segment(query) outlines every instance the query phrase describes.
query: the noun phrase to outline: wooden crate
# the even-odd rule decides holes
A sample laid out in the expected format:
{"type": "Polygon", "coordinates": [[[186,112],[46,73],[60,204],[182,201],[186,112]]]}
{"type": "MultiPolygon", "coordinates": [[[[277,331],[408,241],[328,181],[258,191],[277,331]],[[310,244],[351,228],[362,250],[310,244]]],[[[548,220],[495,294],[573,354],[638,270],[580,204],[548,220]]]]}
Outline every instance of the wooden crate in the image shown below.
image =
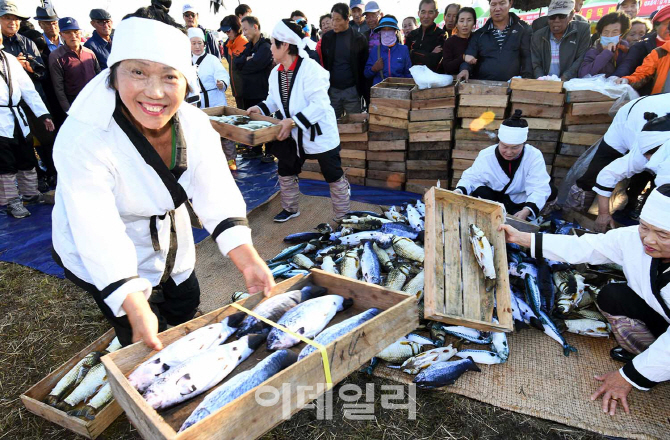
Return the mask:
{"type": "Polygon", "coordinates": [[[366,178],[365,181],[365,186],[379,188],[383,188],[395,190],[400,190],[400,191],[404,189],[404,183],[400,182],[366,178]]]}
{"type": "Polygon", "coordinates": [[[564,123],[566,126],[573,125],[581,125],[604,124],[609,124],[613,121],[613,117],[608,114],[595,114],[577,115],[573,115],[567,112],[564,116],[564,123]]]}
{"type": "Polygon", "coordinates": [[[403,184],[406,180],[406,175],[404,172],[384,171],[368,169],[366,177],[370,179],[381,180],[394,184],[403,184]]]}
{"type": "Polygon", "coordinates": [[[568,168],[572,167],[579,157],[575,156],[571,156],[561,155],[560,154],[555,157],[553,164],[554,167],[559,167],[568,168]]]}
{"type": "Polygon", "coordinates": [[[368,161],[367,168],[368,166],[368,176],[370,170],[384,171],[401,172],[405,172],[407,168],[405,162],[380,161],[368,161]]]}
{"type": "Polygon", "coordinates": [[[568,132],[563,132],[561,136],[561,142],[564,143],[576,145],[591,146],[596,142],[600,140],[601,136],[597,134],[582,133],[568,132]]]}
{"type": "MultiPolygon", "coordinates": [[[[246,145],[255,146],[276,140],[277,136],[282,128],[278,125],[270,127],[264,128],[257,130],[250,130],[233,125],[210,120],[211,125],[219,134],[223,138],[231,140],[246,145]]],[[[201,109],[208,115],[213,116],[246,115],[246,111],[231,107],[222,106],[201,109]]],[[[256,114],[249,116],[251,120],[264,121],[270,122],[274,124],[279,124],[278,119],[256,114]]]]}
{"type": "Polygon", "coordinates": [[[372,99],[369,108],[369,113],[375,115],[401,119],[408,119],[409,115],[409,109],[404,108],[395,106],[387,105],[381,105],[374,99],[372,99]]]}
{"type": "Polygon", "coordinates": [[[548,93],[561,93],[563,89],[563,82],[561,81],[542,80],[518,78],[511,78],[510,88],[512,91],[517,90],[548,93]]]}
{"type": "Polygon", "coordinates": [[[367,160],[372,161],[381,161],[400,162],[404,162],[406,159],[406,155],[405,151],[369,151],[367,154],[367,160]]]}
{"type": "Polygon", "coordinates": [[[104,334],[29,389],[19,397],[28,411],[36,415],[89,439],[96,439],[123,411],[116,400],[112,400],[96,415],[95,419],[90,421],[68,415],[62,411],[46,404],[43,401],[62,377],[66,374],[82,359],[93,351],[102,351],[108,346],[115,336],[114,330],[110,329],[104,334]]]}
{"type": "Polygon", "coordinates": [[[430,142],[410,142],[408,145],[408,151],[412,152],[425,151],[450,150],[452,145],[450,141],[432,141],[430,142]]]}
{"type": "Polygon", "coordinates": [[[344,169],[345,174],[349,177],[357,177],[364,178],[366,175],[367,169],[363,168],[348,167],[344,169]]]}
{"type": "Polygon", "coordinates": [[[411,122],[428,121],[437,121],[450,120],[454,119],[455,114],[454,113],[455,108],[451,107],[451,108],[424,109],[420,110],[411,110],[409,114],[409,119],[411,122]]]}
{"type": "Polygon", "coordinates": [[[482,140],[461,140],[457,139],[454,143],[454,151],[459,150],[480,151],[490,146],[497,144],[497,140],[490,141],[482,140]]]}
{"type": "Polygon", "coordinates": [[[372,126],[370,127],[369,138],[370,141],[382,141],[405,140],[409,140],[409,134],[406,129],[395,129],[387,127],[372,126]]]}
{"type": "Polygon", "coordinates": [[[411,101],[412,91],[416,89],[416,85],[412,79],[394,78],[388,78],[371,88],[371,98],[378,98],[411,101]]]}
{"type": "Polygon", "coordinates": [[[476,159],[479,154],[480,151],[474,150],[458,150],[454,149],[452,152],[452,159],[463,159],[473,161],[476,159]]]}
{"type": "Polygon", "coordinates": [[[407,130],[409,122],[407,117],[402,118],[400,117],[394,117],[384,116],[376,114],[370,114],[370,127],[375,126],[388,127],[407,130]]]}
{"type": "Polygon", "coordinates": [[[364,114],[352,114],[346,115],[337,121],[338,128],[339,134],[348,134],[363,133],[368,131],[368,114],[362,113],[364,114]]]}
{"type": "Polygon", "coordinates": [[[497,133],[493,131],[485,130],[479,130],[475,131],[468,128],[457,128],[455,131],[455,137],[456,141],[463,140],[479,140],[488,141],[492,144],[497,142],[497,133]]]}
{"type": "Polygon", "coordinates": [[[511,94],[510,101],[514,103],[521,103],[545,105],[556,106],[563,106],[565,97],[565,95],[561,93],[550,93],[536,92],[521,90],[513,90],[511,94]]]}
{"type": "Polygon", "coordinates": [[[411,110],[422,110],[435,109],[454,108],[456,105],[456,100],[455,96],[447,98],[433,99],[412,100],[411,105],[411,110]]]}
{"type": "Polygon", "coordinates": [[[350,167],[365,168],[366,166],[366,160],[362,159],[345,158],[341,158],[341,166],[344,167],[350,167]]]}
{"type": "MultiPolygon", "coordinates": [[[[208,439],[255,439],[283,421],[283,411],[287,411],[286,416],[294,414],[311,401],[324,393],[324,376],[321,354],[317,351],[275,375],[260,385],[283,391],[286,383],[291,385],[290,394],[273,406],[260,406],[255,398],[256,387],[183,432],[177,433],[179,427],[208,393],[204,393],[160,414],[149,405],[127,380],[126,376],[153,353],[144,344],[138,343],[103,357],[114,395],[141,436],[147,439],[173,439],[177,440],[208,439]],[[314,387],[303,396],[298,396],[299,387],[314,387]]],[[[387,346],[416,328],[419,324],[417,298],[318,270],[313,270],[307,277],[299,276],[278,284],[271,293],[276,294],[295,289],[308,282],[327,288],[330,294],[339,294],[355,300],[353,306],[347,310],[337,314],[330,324],[334,324],[373,307],[383,311],[377,316],[326,346],[329,357],[333,384],[337,384],[387,346]]],[[[201,327],[220,321],[238,311],[229,305],[159,334],[159,338],[165,346],[201,327]]],[[[270,354],[263,345],[229,375],[228,379],[251,368],[270,354]]],[[[250,310],[264,298],[260,293],[237,302],[250,310]]],[[[304,347],[302,343],[291,350],[298,352],[304,347]]]]}
{"type": "Polygon", "coordinates": [[[529,129],[528,140],[531,141],[549,141],[558,142],[561,134],[561,130],[545,130],[529,129]]]}
{"type": "Polygon", "coordinates": [[[431,186],[423,185],[415,183],[410,182],[406,182],[405,185],[405,191],[418,194],[422,196],[432,185],[431,186]]]}
{"type": "Polygon", "coordinates": [[[484,107],[495,107],[506,108],[508,101],[508,97],[505,93],[505,95],[460,95],[459,100],[459,106],[484,107]]]}
{"type": "Polygon", "coordinates": [[[449,87],[431,88],[422,90],[417,87],[417,88],[412,91],[412,95],[411,97],[412,101],[423,100],[431,100],[448,98],[455,97],[456,91],[454,86],[447,86],[449,87]]]}
{"type": "Polygon", "coordinates": [[[486,331],[509,332],[513,330],[513,326],[506,246],[504,233],[497,230],[498,226],[506,221],[503,207],[499,204],[431,187],[425,196],[426,210],[426,222],[425,245],[426,252],[424,297],[426,318],[451,324],[462,325],[486,331]],[[475,224],[482,230],[495,250],[494,259],[496,274],[495,288],[489,292],[485,290],[483,272],[477,263],[469,239],[469,224],[475,224]],[[498,325],[492,322],[494,300],[497,302],[498,325]]]}
{"type": "Polygon", "coordinates": [[[574,91],[566,91],[566,103],[587,102],[615,101],[614,99],[598,92],[587,90],[578,90],[574,91]]]}
{"type": "Polygon", "coordinates": [[[529,129],[544,130],[561,130],[563,121],[560,119],[554,119],[532,118],[524,118],[528,123],[529,129]]]}
{"type": "Polygon", "coordinates": [[[603,135],[606,133],[610,126],[611,125],[607,123],[602,124],[578,125],[565,125],[564,130],[568,132],[581,133],[585,133],[603,135]]]}
{"type": "Polygon", "coordinates": [[[408,180],[423,179],[439,179],[445,181],[449,178],[449,171],[439,170],[407,170],[406,174],[408,180]]]}
{"type": "Polygon", "coordinates": [[[368,151],[405,151],[407,147],[407,141],[403,140],[394,140],[392,141],[372,141],[368,142],[368,151]]]}
{"type": "Polygon", "coordinates": [[[510,114],[513,114],[516,109],[522,110],[522,114],[524,118],[528,117],[545,118],[562,118],[564,110],[562,106],[552,106],[535,104],[517,103],[513,103],[510,107],[510,114]]]}
{"type": "Polygon", "coordinates": [[[410,134],[410,139],[412,134],[417,133],[435,132],[450,131],[452,127],[452,121],[448,120],[436,120],[434,121],[410,122],[408,126],[408,130],[410,134]]]}
{"type": "Polygon", "coordinates": [[[467,81],[469,82],[459,83],[457,91],[459,95],[508,95],[508,82],[500,81],[478,80],[472,79],[467,81]]]}
{"type": "Polygon", "coordinates": [[[446,129],[448,130],[441,131],[419,132],[409,133],[409,140],[411,143],[422,142],[448,141],[451,141],[452,137],[452,133],[451,128],[446,129]]]}
{"type": "Polygon", "coordinates": [[[551,153],[553,154],[557,152],[558,147],[558,143],[553,141],[527,141],[527,143],[535,147],[544,153],[551,153]]]}
{"type": "Polygon", "coordinates": [[[340,156],[343,160],[344,158],[353,159],[366,160],[367,158],[367,152],[365,151],[349,150],[341,150],[340,152],[340,156]]]}
{"type": "Polygon", "coordinates": [[[340,141],[341,143],[352,142],[367,142],[368,140],[368,135],[367,131],[362,133],[340,134],[340,141]]]}
{"type": "Polygon", "coordinates": [[[352,176],[348,175],[347,175],[347,180],[348,180],[350,184],[365,186],[365,177],[352,176]]]}
{"type": "Polygon", "coordinates": [[[411,150],[407,152],[407,160],[437,160],[448,161],[450,157],[450,150],[436,150],[414,151],[411,150]]]}
{"type": "Polygon", "coordinates": [[[439,170],[448,171],[448,162],[443,160],[409,160],[406,162],[407,170],[439,170]]]}
{"type": "Polygon", "coordinates": [[[342,151],[351,151],[355,150],[362,151],[366,151],[368,148],[368,142],[366,141],[359,141],[357,142],[341,142],[340,146],[342,151]]]}
{"type": "Polygon", "coordinates": [[[391,108],[396,108],[403,109],[409,111],[411,108],[411,100],[402,100],[382,98],[371,98],[370,105],[374,105],[378,107],[391,108]]]}
{"type": "Polygon", "coordinates": [[[459,106],[458,111],[458,117],[465,118],[477,118],[483,116],[493,116],[493,119],[504,119],[506,112],[506,107],[475,107],[459,106]]]}
{"type": "Polygon", "coordinates": [[[614,102],[608,101],[604,101],[602,102],[590,102],[576,103],[568,104],[567,109],[567,113],[574,116],[591,115],[609,115],[610,110],[614,102]]]}
{"type": "Polygon", "coordinates": [[[499,120],[489,120],[482,118],[463,118],[461,122],[461,128],[470,129],[474,131],[489,130],[498,130],[503,121],[499,120]]]}
{"type": "Polygon", "coordinates": [[[466,170],[471,167],[474,162],[474,159],[463,159],[453,158],[452,161],[452,169],[455,170],[459,170],[463,171],[466,170]]]}

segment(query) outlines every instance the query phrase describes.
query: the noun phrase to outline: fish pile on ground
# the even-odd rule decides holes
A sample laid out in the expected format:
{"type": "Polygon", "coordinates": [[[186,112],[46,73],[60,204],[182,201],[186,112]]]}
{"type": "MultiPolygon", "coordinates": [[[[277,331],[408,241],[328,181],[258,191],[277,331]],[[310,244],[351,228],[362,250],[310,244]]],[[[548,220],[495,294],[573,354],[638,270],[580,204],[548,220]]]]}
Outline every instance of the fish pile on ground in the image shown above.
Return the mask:
{"type": "MultiPolygon", "coordinates": [[[[299,353],[288,350],[301,342],[295,336],[271,326],[253,316],[241,312],[226,317],[220,322],[203,327],[177,340],[141,364],[128,376],[128,380],[154,409],[163,410],[190,399],[210,390],[223,380],[264,342],[267,349],[275,352],[250,369],[232,377],[210,392],[183,423],[180,432],[197,423],[243,394],[314,351],[313,346],[307,346],[299,353]],[[232,335],[237,339],[225,343],[232,335]]],[[[336,314],[352,306],[353,300],[337,295],[327,294],[327,289],[318,286],[308,285],[299,290],[294,290],[267,298],[253,309],[254,314],[276,323],[292,332],[325,345],[351,331],[377,315],[381,311],[373,308],[326,328],[336,314]]]]}
{"type": "Polygon", "coordinates": [[[421,296],[423,292],[424,276],[424,251],[423,246],[425,205],[418,199],[415,204],[406,204],[399,208],[394,206],[382,214],[369,211],[356,211],[348,213],[342,220],[336,232],[328,223],[319,224],[313,232],[302,232],[286,236],[284,241],[292,245],[267,262],[275,277],[288,278],[301,274],[307,274],[310,269],[318,267],[327,272],[338,274],[354,279],[421,296]]]}
{"type": "Polygon", "coordinates": [[[93,420],[103,407],[113,399],[111,388],[107,380],[106,371],[99,359],[103,356],[117,350],[122,346],[115,337],[104,351],[90,353],[82,359],[67,373],[61,378],[45,399],[45,403],[61,410],[72,416],[93,420]]]}
{"type": "Polygon", "coordinates": [[[254,131],[264,128],[272,127],[272,126],[276,125],[268,121],[252,120],[249,116],[239,115],[231,115],[229,116],[210,116],[210,120],[213,120],[222,123],[236,126],[242,128],[254,131]]]}

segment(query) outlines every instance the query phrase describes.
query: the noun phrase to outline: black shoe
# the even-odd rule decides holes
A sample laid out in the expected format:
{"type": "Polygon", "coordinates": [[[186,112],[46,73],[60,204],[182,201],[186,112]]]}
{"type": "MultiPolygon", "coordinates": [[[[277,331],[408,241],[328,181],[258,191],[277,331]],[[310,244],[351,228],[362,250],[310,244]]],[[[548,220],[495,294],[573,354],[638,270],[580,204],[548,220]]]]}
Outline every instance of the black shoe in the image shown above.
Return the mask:
{"type": "Polygon", "coordinates": [[[261,162],[266,163],[273,163],[275,159],[274,156],[265,154],[261,158],[261,162]]]}
{"type": "Polygon", "coordinates": [[[292,218],[298,217],[301,213],[299,211],[294,213],[292,213],[286,210],[282,210],[282,212],[281,212],[274,217],[274,222],[285,222],[292,218]]]}
{"type": "Polygon", "coordinates": [[[49,184],[46,177],[42,177],[38,178],[38,191],[42,193],[47,192],[50,190],[49,184]]]}
{"type": "Polygon", "coordinates": [[[635,354],[631,353],[624,349],[620,346],[617,346],[610,351],[610,355],[613,360],[621,362],[627,363],[633,360],[636,356],[635,354]]]}

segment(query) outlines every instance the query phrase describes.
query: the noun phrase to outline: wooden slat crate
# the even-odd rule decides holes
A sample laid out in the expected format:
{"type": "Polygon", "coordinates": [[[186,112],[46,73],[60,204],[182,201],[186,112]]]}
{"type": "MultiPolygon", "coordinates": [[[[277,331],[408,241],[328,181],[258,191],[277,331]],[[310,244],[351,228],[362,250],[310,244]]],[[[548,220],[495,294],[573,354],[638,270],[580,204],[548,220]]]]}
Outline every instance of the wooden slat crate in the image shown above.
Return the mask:
{"type": "Polygon", "coordinates": [[[388,127],[407,130],[409,122],[408,117],[401,118],[399,117],[394,117],[384,116],[377,114],[371,114],[369,123],[371,127],[374,126],[388,127]]]}
{"type": "Polygon", "coordinates": [[[561,131],[557,130],[545,130],[529,129],[528,140],[531,141],[549,141],[558,142],[560,138],[561,131]]]}
{"type": "Polygon", "coordinates": [[[524,118],[530,117],[537,118],[561,119],[563,115],[563,106],[553,106],[534,104],[516,103],[512,103],[510,107],[510,114],[513,114],[515,110],[519,109],[521,110],[524,118]]]}
{"type": "Polygon", "coordinates": [[[601,102],[586,102],[567,104],[567,113],[574,116],[593,115],[608,115],[612,107],[613,103],[612,101],[605,101],[601,102]]]}
{"type": "Polygon", "coordinates": [[[369,113],[375,115],[401,119],[408,119],[409,113],[409,109],[399,107],[395,105],[391,102],[383,102],[389,105],[381,105],[378,101],[382,100],[372,99],[371,100],[369,108],[369,113]]]}
{"type": "Polygon", "coordinates": [[[454,144],[454,151],[459,150],[475,151],[478,152],[492,145],[497,145],[497,140],[492,141],[482,140],[461,140],[457,138],[454,144]]]}
{"type": "Polygon", "coordinates": [[[506,107],[495,107],[459,106],[457,116],[463,118],[477,118],[483,116],[493,116],[493,119],[504,119],[506,114],[506,107]]]}
{"type": "MultiPolygon", "coordinates": [[[[177,406],[159,413],[149,405],[127,380],[126,376],[151,355],[151,350],[139,342],[102,358],[114,395],[135,427],[143,438],[159,440],[226,439],[256,439],[326,391],[323,386],[324,376],[321,354],[317,351],[278,373],[260,385],[291,393],[275,405],[259,406],[255,395],[258,388],[252,389],[183,432],[176,432],[185,420],[208,393],[204,393],[177,406]],[[313,390],[300,397],[298,391],[313,390]],[[283,388],[288,384],[290,389],[283,388]]],[[[380,314],[326,346],[334,385],[341,381],[391,343],[418,327],[417,298],[315,269],[308,276],[293,278],[277,285],[271,293],[276,294],[299,288],[307,281],[327,288],[330,294],[339,294],[354,300],[353,306],[335,316],[329,326],[374,307],[383,310],[380,314]]],[[[158,338],[166,345],[204,326],[217,322],[238,311],[233,306],[226,306],[159,334],[158,338]]],[[[255,353],[231,372],[227,379],[251,368],[270,354],[262,345],[255,353]]],[[[259,293],[237,302],[250,310],[263,299],[263,294],[259,293]]],[[[302,343],[290,350],[298,352],[304,347],[302,343]]]]}
{"type": "Polygon", "coordinates": [[[508,95],[460,95],[459,100],[459,106],[482,107],[495,107],[506,108],[508,101],[508,95]]]}
{"type": "Polygon", "coordinates": [[[340,141],[341,143],[350,142],[367,142],[368,140],[368,136],[369,136],[368,132],[362,132],[364,133],[360,133],[340,134],[340,141]]]}
{"type": "Polygon", "coordinates": [[[351,150],[366,151],[368,148],[368,141],[359,141],[355,142],[341,142],[340,146],[342,150],[351,150]]]}
{"type": "Polygon", "coordinates": [[[577,133],[587,133],[591,134],[604,135],[611,125],[606,123],[604,124],[577,125],[567,125],[563,128],[566,132],[577,133]]]}
{"type": "Polygon", "coordinates": [[[404,173],[406,170],[406,162],[381,161],[375,161],[369,160],[367,165],[368,167],[368,176],[370,170],[385,171],[400,172],[404,173]]]}
{"type": "Polygon", "coordinates": [[[449,141],[452,139],[452,134],[451,127],[443,127],[446,129],[443,131],[415,132],[409,134],[409,139],[410,143],[421,142],[449,141]]]}
{"type": "Polygon", "coordinates": [[[581,145],[586,146],[590,146],[599,140],[602,136],[596,134],[584,133],[579,133],[564,131],[561,136],[561,142],[565,144],[581,145]]]}
{"type": "Polygon", "coordinates": [[[461,195],[437,188],[431,188],[425,195],[426,217],[425,250],[427,248],[425,266],[425,318],[451,324],[462,325],[486,331],[499,331],[509,332],[513,330],[513,324],[505,238],[504,233],[496,230],[505,221],[504,210],[501,205],[476,198],[461,195]],[[469,237],[469,224],[475,224],[482,230],[495,250],[494,255],[496,274],[495,288],[488,293],[484,286],[484,277],[481,269],[476,261],[469,237]],[[494,300],[497,301],[498,324],[492,323],[494,300]]]}
{"type": "Polygon", "coordinates": [[[395,185],[404,183],[406,180],[406,175],[404,172],[384,171],[369,169],[368,168],[366,177],[370,179],[381,180],[391,183],[395,185]]]}
{"type": "Polygon", "coordinates": [[[435,150],[413,151],[411,149],[407,153],[407,160],[439,160],[448,161],[450,157],[450,150],[435,150]]]}
{"type": "Polygon", "coordinates": [[[407,80],[399,78],[388,78],[371,88],[371,98],[381,98],[386,99],[411,101],[412,91],[416,89],[416,86],[411,78],[407,80]]]}
{"type": "Polygon", "coordinates": [[[566,126],[573,125],[581,125],[604,124],[611,124],[613,117],[608,114],[596,114],[574,115],[566,112],[564,116],[564,123],[566,126]]]}
{"type": "Polygon", "coordinates": [[[338,128],[339,134],[347,134],[364,133],[368,131],[368,114],[362,113],[364,114],[352,114],[346,115],[337,121],[338,128]]]}
{"type": "Polygon", "coordinates": [[[370,126],[369,139],[371,141],[381,141],[404,140],[409,140],[409,134],[406,129],[395,129],[387,127],[370,126]]]}
{"type": "Polygon", "coordinates": [[[562,93],[563,87],[563,82],[561,81],[539,80],[535,79],[513,78],[512,77],[510,85],[510,90],[517,90],[548,93],[562,93]]]}
{"type": "Polygon", "coordinates": [[[464,83],[459,83],[457,91],[459,95],[508,95],[508,83],[503,81],[476,80],[472,79],[464,83]]]}
{"type": "Polygon", "coordinates": [[[413,151],[417,152],[420,151],[448,150],[451,149],[451,141],[433,141],[431,142],[410,142],[408,145],[408,151],[412,152],[413,151]]]}
{"type": "Polygon", "coordinates": [[[450,108],[423,109],[419,110],[411,110],[409,113],[409,119],[411,122],[430,121],[436,121],[449,120],[454,119],[455,113],[455,106],[450,108]]]}
{"type": "Polygon", "coordinates": [[[390,140],[388,141],[368,141],[368,151],[405,151],[407,148],[407,140],[390,140]]]}
{"type": "Polygon", "coordinates": [[[412,99],[411,110],[426,110],[435,109],[454,108],[456,105],[456,100],[455,96],[447,98],[433,99],[424,99],[418,100],[412,99]]]}
{"type": "Polygon", "coordinates": [[[22,402],[28,411],[51,422],[61,426],[84,437],[91,439],[96,438],[124,411],[114,399],[104,407],[96,416],[94,420],[85,420],[70,415],[43,402],[48,395],[61,378],[66,374],[82,359],[93,351],[103,351],[115,337],[114,329],[111,329],[33,386],[20,396],[22,402]]]}
{"type": "Polygon", "coordinates": [[[566,91],[566,102],[569,103],[595,102],[608,101],[614,101],[614,99],[598,92],[587,90],[578,90],[574,91],[566,91]]]}
{"type": "Polygon", "coordinates": [[[380,161],[401,162],[405,162],[406,158],[406,151],[369,151],[366,156],[367,160],[372,161],[380,161]]]}
{"type": "Polygon", "coordinates": [[[417,87],[417,88],[412,91],[412,95],[411,97],[412,101],[416,101],[431,100],[452,98],[456,96],[456,91],[454,86],[447,86],[449,87],[431,88],[422,90],[417,87]]]}
{"type": "MultiPolygon", "coordinates": [[[[249,116],[251,120],[271,122],[275,126],[254,130],[250,130],[233,125],[210,120],[212,127],[218,132],[221,137],[243,144],[248,145],[255,146],[276,140],[277,136],[282,128],[277,125],[280,121],[276,119],[256,114],[249,116]]],[[[212,116],[246,115],[246,111],[231,107],[223,106],[202,109],[207,115],[212,116]]]]}
{"type": "Polygon", "coordinates": [[[486,130],[498,130],[502,124],[502,120],[490,120],[482,118],[462,118],[461,128],[466,129],[470,129],[475,131],[486,130]]]}
{"type": "Polygon", "coordinates": [[[511,94],[510,101],[513,103],[520,103],[544,105],[555,106],[563,106],[565,97],[565,95],[561,93],[556,93],[536,92],[521,90],[513,90],[511,94]]]}

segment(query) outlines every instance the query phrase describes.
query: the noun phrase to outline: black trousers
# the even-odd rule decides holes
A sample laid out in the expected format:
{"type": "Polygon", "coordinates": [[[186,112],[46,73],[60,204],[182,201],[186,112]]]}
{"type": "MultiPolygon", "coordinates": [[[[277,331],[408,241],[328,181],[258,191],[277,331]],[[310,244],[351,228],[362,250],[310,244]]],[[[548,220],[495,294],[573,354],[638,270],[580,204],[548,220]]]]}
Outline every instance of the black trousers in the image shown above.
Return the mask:
{"type": "Polygon", "coordinates": [[[318,154],[307,154],[302,151],[298,157],[298,149],[295,140],[290,137],[283,141],[275,141],[267,144],[266,152],[278,158],[278,175],[283,177],[299,175],[302,170],[302,166],[307,159],[317,160],[320,166],[321,171],[327,183],[333,183],[340,179],[344,174],[341,164],[340,150],[340,146],[326,152],[318,154]]]}
{"type": "MultiPolygon", "coordinates": [[[[257,105],[262,102],[263,102],[264,99],[258,98],[254,98],[256,99],[244,99],[244,110],[247,110],[252,107],[257,105]]],[[[255,146],[251,147],[251,149],[254,153],[258,154],[262,154],[263,148],[262,144],[257,146],[255,146]]]]}
{"type": "Polygon", "coordinates": [[[597,303],[601,310],[611,315],[618,316],[624,316],[644,322],[651,333],[657,338],[668,330],[669,325],[661,315],[653,309],[625,283],[610,283],[603,287],[598,296],[597,303]]]}
{"type": "MultiPolygon", "coordinates": [[[[194,271],[189,278],[178,285],[171,279],[155,287],[148,301],[152,311],[158,317],[159,332],[165,331],[168,324],[175,326],[193,319],[200,301],[200,290],[198,281],[194,271]]],[[[91,294],[102,313],[114,328],[121,344],[125,346],[132,344],[132,329],[127,316],[116,317],[104,301],[103,294],[94,285],[87,283],[65,269],[65,274],[68,279],[91,294]]]]}
{"type": "Polygon", "coordinates": [[[576,182],[578,187],[585,191],[591,191],[596,183],[597,177],[601,170],[615,160],[623,156],[622,154],[610,146],[602,139],[586,171],[576,182]]]}
{"type": "MultiPolygon", "coordinates": [[[[630,180],[627,189],[627,194],[628,200],[626,206],[624,207],[624,211],[631,211],[635,209],[639,197],[649,183],[651,183],[651,190],[655,187],[654,181],[655,177],[653,174],[647,171],[642,171],[644,172],[634,175],[630,180]]],[[[650,190],[645,196],[647,197],[651,192],[650,190]]]]}
{"type": "Polygon", "coordinates": [[[36,167],[37,162],[32,145],[29,145],[22,132],[17,121],[15,121],[15,126],[13,139],[9,139],[0,137],[0,174],[15,174],[19,171],[27,171],[36,167]]]}

